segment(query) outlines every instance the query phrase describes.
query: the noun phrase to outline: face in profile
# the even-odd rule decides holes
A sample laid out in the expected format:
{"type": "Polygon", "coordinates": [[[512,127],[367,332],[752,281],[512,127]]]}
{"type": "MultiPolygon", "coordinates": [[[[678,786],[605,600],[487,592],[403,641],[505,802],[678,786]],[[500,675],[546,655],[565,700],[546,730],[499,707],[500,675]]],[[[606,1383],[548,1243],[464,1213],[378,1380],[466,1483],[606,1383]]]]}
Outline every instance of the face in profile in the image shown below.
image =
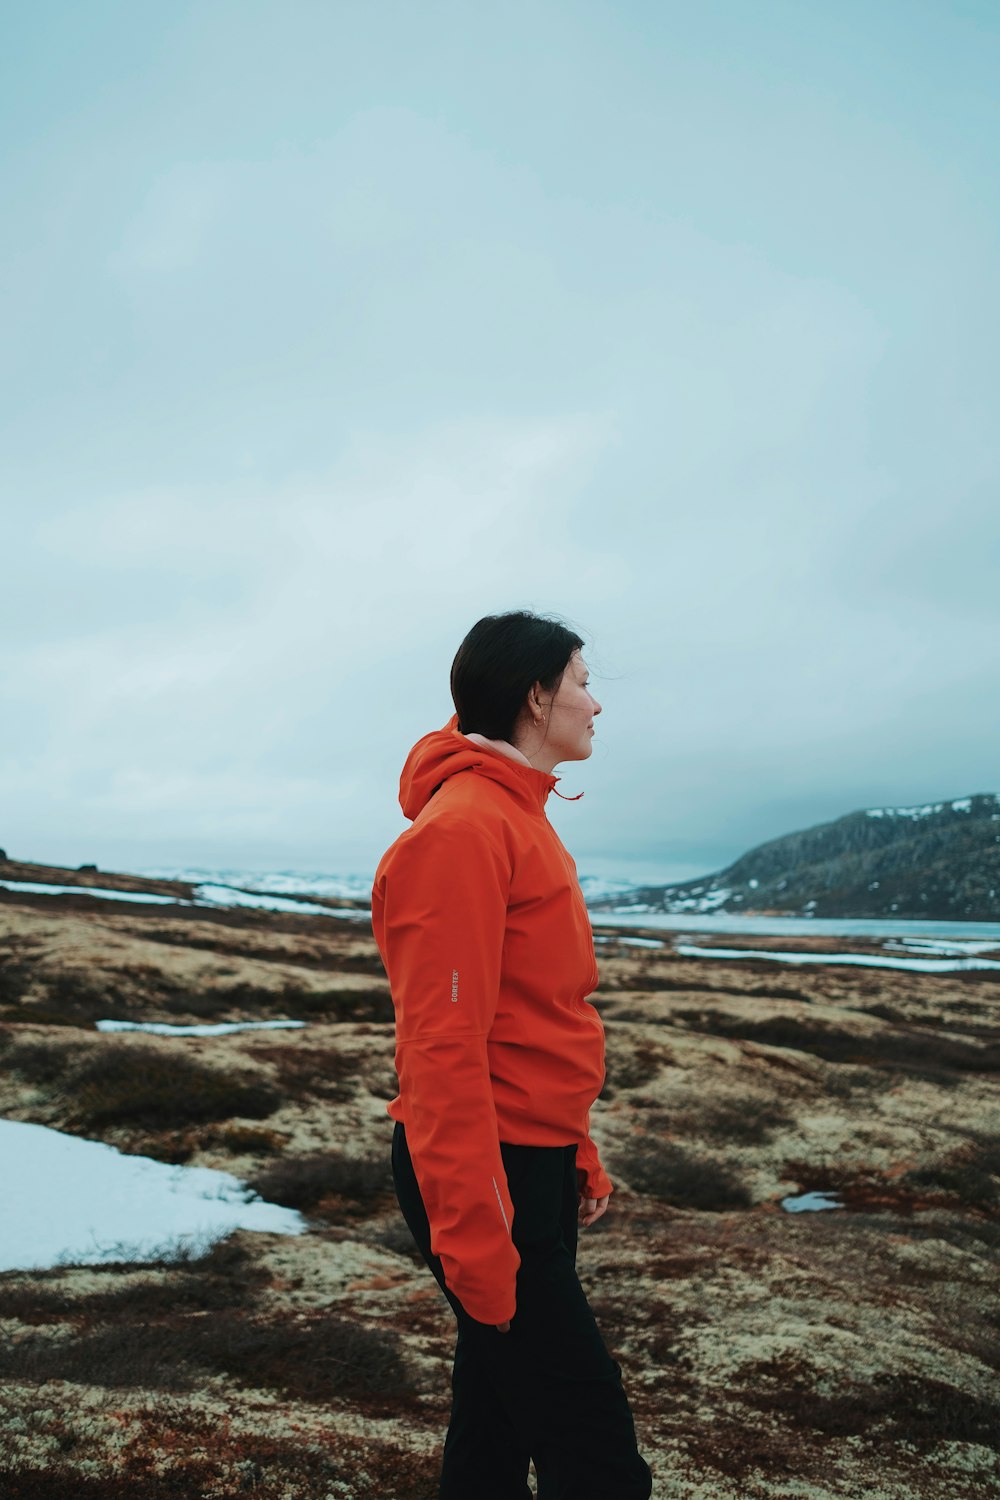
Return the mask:
{"type": "Polygon", "coordinates": [[[553,764],[563,760],[579,760],[588,758],[592,753],[595,716],[602,711],[601,705],[589,690],[589,670],[579,651],[575,650],[568,663],[557,692],[546,709],[547,719],[544,745],[548,756],[553,757],[553,764]]]}

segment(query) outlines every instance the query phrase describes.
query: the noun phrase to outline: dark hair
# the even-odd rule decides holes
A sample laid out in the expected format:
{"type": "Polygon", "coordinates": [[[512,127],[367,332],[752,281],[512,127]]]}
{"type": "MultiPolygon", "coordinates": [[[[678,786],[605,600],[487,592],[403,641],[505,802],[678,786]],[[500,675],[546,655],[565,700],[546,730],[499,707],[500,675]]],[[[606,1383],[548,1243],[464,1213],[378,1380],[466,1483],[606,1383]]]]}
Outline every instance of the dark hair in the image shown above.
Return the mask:
{"type": "Polygon", "coordinates": [[[465,636],[453,661],[450,678],[451,693],[462,733],[479,733],[490,739],[512,740],[516,724],[530,689],[537,680],[547,692],[556,692],[574,650],[584,647],[583,639],[562,622],[523,610],[481,618],[465,636]]]}

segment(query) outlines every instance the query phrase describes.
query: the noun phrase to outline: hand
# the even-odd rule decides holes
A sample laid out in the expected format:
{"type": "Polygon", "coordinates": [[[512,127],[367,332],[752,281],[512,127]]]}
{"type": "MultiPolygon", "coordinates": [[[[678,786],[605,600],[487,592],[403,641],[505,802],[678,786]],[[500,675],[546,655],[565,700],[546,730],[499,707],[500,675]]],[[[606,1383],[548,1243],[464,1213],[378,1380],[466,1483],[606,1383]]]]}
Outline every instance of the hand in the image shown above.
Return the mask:
{"type": "Polygon", "coordinates": [[[578,1218],[581,1226],[588,1227],[604,1214],[608,1206],[610,1194],[597,1199],[586,1197],[581,1192],[579,1202],[578,1218]]]}
{"type": "Polygon", "coordinates": [[[505,1333],[509,1333],[510,1329],[510,1321],[507,1320],[499,1324],[495,1325],[500,1332],[505,1333]]]}

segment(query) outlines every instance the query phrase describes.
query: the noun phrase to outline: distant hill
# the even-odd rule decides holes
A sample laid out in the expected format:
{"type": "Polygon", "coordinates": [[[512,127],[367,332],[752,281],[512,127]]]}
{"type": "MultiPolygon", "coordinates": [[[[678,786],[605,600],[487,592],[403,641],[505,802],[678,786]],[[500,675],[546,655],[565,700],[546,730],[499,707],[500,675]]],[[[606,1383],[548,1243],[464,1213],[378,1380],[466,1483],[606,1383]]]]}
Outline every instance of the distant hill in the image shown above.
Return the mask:
{"type": "MultiPolygon", "coordinates": [[[[922,806],[867,809],[759,844],[720,872],[677,884],[634,888],[627,898],[629,906],[671,913],[766,911],[797,915],[919,918],[936,920],[1000,920],[1000,800],[995,794],[983,793],[922,806]]],[[[623,897],[610,895],[589,900],[591,910],[623,909],[623,897]]]]}

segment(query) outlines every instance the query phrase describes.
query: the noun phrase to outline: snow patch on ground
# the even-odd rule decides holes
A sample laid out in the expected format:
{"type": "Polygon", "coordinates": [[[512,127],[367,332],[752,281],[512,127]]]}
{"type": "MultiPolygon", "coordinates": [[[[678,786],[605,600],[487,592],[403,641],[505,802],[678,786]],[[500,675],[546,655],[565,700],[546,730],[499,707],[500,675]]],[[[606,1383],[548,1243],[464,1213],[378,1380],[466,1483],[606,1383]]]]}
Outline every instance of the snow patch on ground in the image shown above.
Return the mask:
{"type": "Polygon", "coordinates": [[[278,1020],[253,1022],[203,1023],[187,1025],[149,1022],[132,1022],[106,1019],[94,1022],[97,1030],[104,1032],[143,1032],[166,1036],[212,1036],[252,1030],[296,1029],[304,1027],[307,1023],[294,1020],[278,1020]]]}
{"type": "Polygon", "coordinates": [[[39,1269],[61,1264],[94,1264],[120,1260],[149,1261],[178,1246],[200,1253],[237,1228],[297,1236],[308,1224],[297,1211],[264,1202],[233,1175],[213,1169],[172,1165],[139,1156],[124,1155],[108,1145],[71,1136],[41,1125],[0,1120],[0,1152],[6,1201],[11,1207],[0,1225],[0,1270],[39,1269]]]}
{"type": "Polygon", "coordinates": [[[373,881],[372,875],[338,875],[288,871],[262,873],[232,869],[207,869],[199,867],[144,868],[136,873],[147,878],[181,880],[194,885],[204,884],[239,888],[249,891],[276,894],[308,893],[314,896],[366,900],[370,897],[373,881]]]}
{"type": "Polygon", "coordinates": [[[780,1206],[788,1212],[814,1211],[842,1207],[843,1203],[832,1194],[823,1192],[814,1191],[787,1197],[780,1200],[780,1206]]]}
{"type": "Polygon", "coordinates": [[[961,939],[938,939],[907,937],[897,941],[889,939],[884,945],[887,950],[894,949],[910,950],[920,953],[938,954],[944,956],[962,956],[994,951],[1000,952],[1000,942],[994,939],[981,940],[961,939]]]}
{"type": "Polygon", "coordinates": [[[599,934],[594,936],[593,940],[595,944],[614,943],[624,946],[632,946],[662,949],[665,945],[663,940],[655,939],[620,937],[616,935],[599,934]]]}
{"type": "Polygon", "coordinates": [[[336,909],[315,903],[279,896],[246,891],[223,885],[203,884],[195,887],[195,904],[229,907],[244,907],[300,914],[355,917],[359,912],[349,909],[336,909]]]}
{"type": "Polygon", "coordinates": [[[79,885],[65,885],[6,880],[0,880],[0,886],[16,893],[58,895],[84,895],[108,900],[189,907],[193,906],[242,907],[310,915],[320,915],[370,923],[371,914],[369,909],[333,908],[307,901],[243,890],[221,884],[205,883],[195,887],[193,902],[167,895],[79,885]]]}
{"type": "Polygon", "coordinates": [[[178,904],[176,898],[160,894],[129,892],[105,888],[76,885],[63,885],[20,881],[0,880],[0,886],[15,892],[23,892],[27,894],[49,894],[56,895],[67,894],[92,896],[98,898],[157,904],[178,904]]]}

